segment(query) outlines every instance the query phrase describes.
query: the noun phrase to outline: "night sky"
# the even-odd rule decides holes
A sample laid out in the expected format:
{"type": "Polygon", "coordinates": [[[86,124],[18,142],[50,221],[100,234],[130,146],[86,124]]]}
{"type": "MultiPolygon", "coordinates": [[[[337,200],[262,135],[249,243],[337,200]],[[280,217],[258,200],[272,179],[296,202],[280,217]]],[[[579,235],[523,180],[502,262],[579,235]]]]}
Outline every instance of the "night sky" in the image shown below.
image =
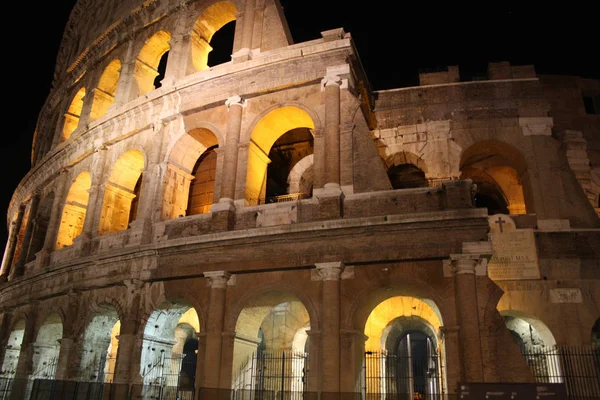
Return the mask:
{"type": "MultiPolygon", "coordinates": [[[[572,9],[571,3],[560,2],[561,9],[538,9],[513,6],[510,2],[480,3],[480,7],[461,7],[452,2],[452,7],[439,8],[430,2],[381,1],[363,2],[374,7],[346,8],[350,1],[281,0],[296,43],[319,38],[321,31],[341,27],[352,34],[372,87],[376,90],[418,85],[418,70],[432,71],[451,65],[459,65],[463,79],[485,74],[488,61],[510,61],[513,65],[534,64],[539,74],[568,74],[600,79],[598,16],[590,9],[572,9]],[[493,8],[483,9],[482,4],[494,4],[493,8]]],[[[8,121],[0,147],[0,157],[3,174],[0,196],[0,212],[4,217],[13,191],[30,167],[30,148],[38,114],[50,90],[56,56],[64,28],[75,0],[60,0],[53,2],[16,2],[4,9],[5,19],[16,18],[18,29],[4,27],[5,45],[3,55],[4,121],[8,121]]],[[[0,245],[3,251],[7,236],[5,218],[0,223],[0,245]]]]}

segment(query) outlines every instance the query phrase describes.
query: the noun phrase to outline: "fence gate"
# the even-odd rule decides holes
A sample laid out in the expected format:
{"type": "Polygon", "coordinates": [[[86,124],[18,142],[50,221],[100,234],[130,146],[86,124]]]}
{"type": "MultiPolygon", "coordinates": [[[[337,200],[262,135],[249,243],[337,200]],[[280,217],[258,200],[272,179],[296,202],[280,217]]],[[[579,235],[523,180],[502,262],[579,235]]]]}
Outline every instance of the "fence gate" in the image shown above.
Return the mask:
{"type": "Polygon", "coordinates": [[[236,400],[273,400],[277,399],[294,400],[305,399],[307,391],[308,373],[308,353],[289,351],[271,352],[261,351],[251,356],[238,372],[235,385],[236,393],[236,400]]]}
{"type": "Polygon", "coordinates": [[[408,355],[391,354],[386,351],[365,353],[364,368],[364,383],[363,394],[367,400],[374,399],[391,398],[401,400],[415,400],[442,399],[444,393],[441,361],[439,355],[429,355],[421,357],[415,357],[408,355]]]}
{"type": "Polygon", "coordinates": [[[145,400],[193,400],[195,391],[195,374],[197,359],[191,355],[181,354],[174,354],[168,357],[163,353],[148,370],[143,377],[144,383],[142,398],[145,400]]]}

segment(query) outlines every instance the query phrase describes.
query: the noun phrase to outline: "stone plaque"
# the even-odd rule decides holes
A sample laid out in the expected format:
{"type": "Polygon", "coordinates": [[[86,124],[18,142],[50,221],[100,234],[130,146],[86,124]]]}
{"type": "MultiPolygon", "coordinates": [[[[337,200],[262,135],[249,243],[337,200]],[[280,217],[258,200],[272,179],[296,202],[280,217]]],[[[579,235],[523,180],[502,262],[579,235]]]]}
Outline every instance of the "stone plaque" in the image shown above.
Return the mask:
{"type": "Polygon", "coordinates": [[[552,303],[583,303],[581,290],[577,288],[557,288],[550,290],[550,299],[552,303]]]}
{"type": "Polygon", "coordinates": [[[492,280],[505,280],[540,279],[538,259],[534,233],[532,229],[521,229],[509,231],[490,233],[489,235],[492,242],[492,257],[488,264],[488,274],[492,280]]]}

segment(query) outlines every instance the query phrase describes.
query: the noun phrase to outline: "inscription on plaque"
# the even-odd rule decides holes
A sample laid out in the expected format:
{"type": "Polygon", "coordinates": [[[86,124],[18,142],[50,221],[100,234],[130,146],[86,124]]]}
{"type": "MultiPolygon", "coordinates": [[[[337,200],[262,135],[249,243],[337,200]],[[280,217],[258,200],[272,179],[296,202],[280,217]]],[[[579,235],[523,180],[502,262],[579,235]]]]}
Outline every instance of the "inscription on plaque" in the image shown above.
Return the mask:
{"type": "Polygon", "coordinates": [[[538,259],[534,233],[532,229],[516,229],[514,223],[510,217],[505,215],[493,215],[489,220],[491,228],[490,239],[492,243],[492,257],[488,264],[488,273],[491,279],[496,280],[513,280],[536,279],[540,278],[538,259]]]}
{"type": "Polygon", "coordinates": [[[581,290],[577,288],[557,288],[550,290],[550,299],[552,303],[581,303],[583,302],[581,290]]]}

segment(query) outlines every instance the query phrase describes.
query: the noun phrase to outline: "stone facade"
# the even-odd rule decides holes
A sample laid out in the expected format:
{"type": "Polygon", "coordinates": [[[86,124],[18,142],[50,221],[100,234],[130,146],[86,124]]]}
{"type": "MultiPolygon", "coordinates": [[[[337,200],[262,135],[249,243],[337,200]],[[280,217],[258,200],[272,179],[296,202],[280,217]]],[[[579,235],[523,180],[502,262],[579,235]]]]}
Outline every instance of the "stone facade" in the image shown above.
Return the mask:
{"type": "MultiPolygon", "coordinates": [[[[112,7],[109,2],[80,1],[73,10],[58,57],[54,86],[42,110],[33,144],[33,167],[15,191],[8,212],[9,237],[0,272],[0,356],[3,377],[115,382],[133,391],[129,385],[164,385],[165,374],[156,375],[157,368],[194,360],[189,385],[207,389],[239,390],[256,383],[246,361],[259,351],[310,354],[287,390],[321,393],[321,398],[368,391],[376,373],[365,368],[365,352],[398,352],[406,336],[418,332],[429,339],[440,362],[437,392],[455,393],[458,382],[532,382],[534,376],[518,346],[591,346],[600,313],[600,222],[597,218],[600,116],[582,114],[575,86],[554,88],[556,78],[539,78],[531,66],[517,67],[504,63],[490,63],[489,80],[459,82],[458,68],[421,76],[421,86],[381,91],[370,88],[349,34],[340,29],[323,32],[320,39],[294,45],[278,0],[186,1],[128,1],[112,7]],[[494,235],[509,235],[508,228],[531,236],[536,278],[506,274],[494,281],[488,276],[488,263],[507,262],[494,247],[494,235]],[[231,62],[210,66],[211,35],[234,20],[235,24],[231,62]],[[97,33],[85,29],[91,15],[102,16],[97,33]],[[527,340],[513,340],[528,329],[537,331],[527,340]],[[163,80],[158,61],[168,54],[163,80]],[[275,184],[289,190],[269,197],[275,184]],[[202,190],[191,189],[194,182],[202,182],[202,190]]],[[[600,81],[585,81],[587,92],[600,93],[600,81]]],[[[13,393],[29,390],[16,384],[13,393]]]]}

